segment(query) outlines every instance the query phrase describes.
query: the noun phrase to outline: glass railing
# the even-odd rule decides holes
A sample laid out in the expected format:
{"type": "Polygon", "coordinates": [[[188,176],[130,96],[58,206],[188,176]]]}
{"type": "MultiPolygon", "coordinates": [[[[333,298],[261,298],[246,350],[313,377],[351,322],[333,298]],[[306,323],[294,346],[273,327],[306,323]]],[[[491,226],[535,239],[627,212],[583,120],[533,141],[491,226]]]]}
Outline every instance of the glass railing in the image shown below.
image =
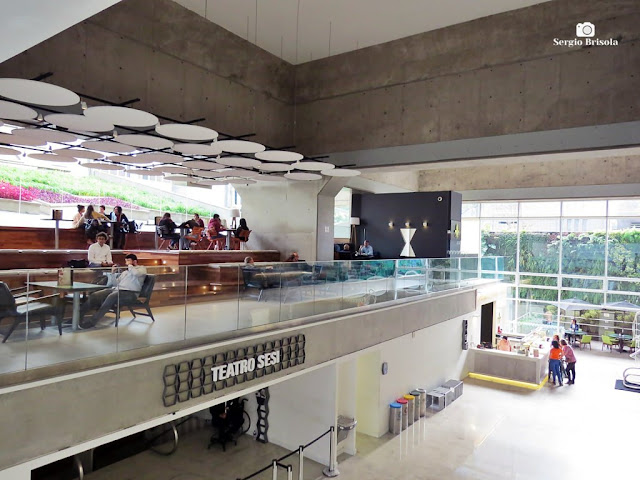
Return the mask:
{"type": "MultiPolygon", "coordinates": [[[[212,338],[216,335],[296,319],[463,287],[488,277],[500,279],[496,271],[482,270],[477,258],[309,262],[257,264],[250,266],[229,263],[180,266],[172,266],[158,260],[139,269],[115,268],[46,269],[0,271],[0,374],[19,371],[159,345],[176,344],[177,350],[187,341],[212,338]]],[[[497,266],[499,262],[490,262],[484,257],[481,264],[497,266]]]]}

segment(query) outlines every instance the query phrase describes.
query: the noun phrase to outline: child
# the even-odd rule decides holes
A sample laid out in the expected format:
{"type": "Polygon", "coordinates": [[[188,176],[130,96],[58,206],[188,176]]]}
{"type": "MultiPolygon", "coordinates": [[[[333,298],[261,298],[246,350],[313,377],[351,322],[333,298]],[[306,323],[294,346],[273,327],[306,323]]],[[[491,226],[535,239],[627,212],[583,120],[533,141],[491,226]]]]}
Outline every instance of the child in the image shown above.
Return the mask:
{"type": "Polygon", "coordinates": [[[559,344],[557,340],[553,340],[551,348],[549,355],[549,363],[551,371],[553,376],[553,380],[554,384],[558,386],[563,386],[563,381],[561,371],[561,361],[562,351],[559,344]]]}
{"type": "Polygon", "coordinates": [[[567,368],[566,368],[568,380],[568,384],[574,384],[575,380],[575,368],[576,358],[572,347],[567,344],[566,340],[563,339],[561,342],[562,346],[562,351],[565,358],[567,362],[567,368]]]}

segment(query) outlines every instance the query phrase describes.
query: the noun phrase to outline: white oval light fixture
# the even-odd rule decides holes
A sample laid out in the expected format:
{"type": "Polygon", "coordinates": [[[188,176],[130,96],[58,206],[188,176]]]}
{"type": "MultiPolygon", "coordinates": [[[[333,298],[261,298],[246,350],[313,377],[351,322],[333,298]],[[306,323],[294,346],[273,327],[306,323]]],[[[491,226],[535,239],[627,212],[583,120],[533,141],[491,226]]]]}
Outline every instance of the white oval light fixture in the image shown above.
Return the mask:
{"type": "Polygon", "coordinates": [[[219,164],[214,161],[202,160],[191,160],[182,162],[182,165],[187,168],[193,169],[204,170],[212,170],[221,168],[219,164]]]}
{"type": "Polygon", "coordinates": [[[207,141],[212,140],[218,137],[218,132],[209,128],[196,125],[184,124],[173,124],[157,125],[155,129],[157,133],[166,137],[187,141],[207,141]]]}
{"type": "Polygon", "coordinates": [[[84,115],[91,119],[95,119],[103,122],[107,122],[126,127],[139,128],[147,128],[157,125],[159,121],[156,116],[145,111],[127,107],[115,106],[94,106],[83,111],[84,115]]]}
{"type": "Polygon", "coordinates": [[[258,168],[263,164],[258,160],[241,157],[224,157],[216,159],[216,163],[223,165],[232,167],[251,168],[258,168]]]}
{"type": "Polygon", "coordinates": [[[294,152],[278,150],[266,150],[262,152],[255,153],[255,157],[259,159],[264,161],[281,162],[293,162],[301,160],[305,157],[301,154],[294,152]]]}
{"type": "Polygon", "coordinates": [[[290,180],[305,181],[309,181],[318,180],[322,179],[322,176],[318,174],[302,172],[290,172],[292,173],[285,173],[284,177],[290,180]]]}
{"type": "Polygon", "coordinates": [[[167,139],[149,135],[139,134],[122,134],[114,138],[117,142],[128,145],[137,147],[161,150],[164,149],[173,147],[174,143],[167,139]]]}
{"type": "Polygon", "coordinates": [[[59,86],[39,81],[16,78],[0,78],[0,96],[2,96],[17,101],[35,105],[50,106],[69,106],[79,104],[80,98],[75,92],[59,86]]]}
{"type": "Polygon", "coordinates": [[[0,155],[9,156],[20,156],[21,152],[17,150],[11,148],[5,147],[1,147],[0,145],[0,155]]]}
{"type": "Polygon", "coordinates": [[[360,175],[361,173],[360,171],[351,169],[335,168],[334,169],[324,170],[320,171],[322,175],[338,177],[351,177],[360,175]]]}
{"type": "Polygon", "coordinates": [[[292,165],[288,164],[278,163],[264,163],[260,166],[260,170],[264,171],[275,172],[287,172],[293,169],[292,165]]]}
{"type": "Polygon", "coordinates": [[[41,154],[37,154],[29,154],[28,157],[29,158],[37,160],[54,162],[63,163],[75,163],[78,161],[72,157],[67,157],[58,155],[54,153],[41,154]]]}
{"type": "Polygon", "coordinates": [[[87,132],[106,132],[114,130],[114,124],[110,122],[96,118],[90,118],[83,115],[71,114],[49,114],[44,117],[45,121],[53,125],[74,131],[87,132]]]}
{"type": "Polygon", "coordinates": [[[254,142],[247,141],[241,140],[222,140],[215,143],[224,151],[229,153],[246,154],[253,154],[264,151],[266,147],[264,145],[254,142]]]}
{"type": "Polygon", "coordinates": [[[157,176],[161,176],[165,175],[162,172],[149,169],[129,169],[128,168],[127,173],[136,175],[157,176]]]}
{"type": "Polygon", "coordinates": [[[36,111],[28,107],[18,104],[11,102],[0,100],[0,118],[8,120],[20,120],[22,121],[35,119],[38,115],[36,111]]]}
{"type": "Polygon", "coordinates": [[[74,149],[58,149],[54,151],[55,153],[62,156],[72,157],[78,159],[82,159],[95,160],[100,159],[105,157],[105,153],[96,152],[88,150],[74,149]]]}
{"type": "Polygon", "coordinates": [[[0,143],[21,146],[30,146],[37,147],[46,146],[46,141],[38,140],[40,139],[22,137],[22,136],[12,134],[0,133],[0,143]]]}
{"type": "Polygon", "coordinates": [[[108,163],[102,162],[87,162],[80,165],[84,167],[91,169],[104,170],[113,171],[122,170],[126,169],[123,167],[125,166],[108,163]]]}
{"type": "Polygon", "coordinates": [[[12,131],[12,135],[18,135],[25,138],[30,138],[45,142],[46,143],[72,143],[78,140],[77,137],[69,133],[55,130],[31,128],[24,128],[22,129],[16,129],[12,131]]]}
{"type": "Polygon", "coordinates": [[[324,162],[310,161],[303,162],[297,162],[292,164],[291,167],[299,170],[314,171],[327,171],[335,168],[335,165],[328,163],[324,162]]]}
{"type": "Polygon", "coordinates": [[[113,153],[117,154],[124,153],[131,153],[137,150],[136,148],[128,145],[121,144],[116,142],[100,141],[86,141],[81,144],[82,147],[87,149],[96,150],[102,152],[113,153]]]}
{"type": "Polygon", "coordinates": [[[214,156],[218,155],[222,153],[222,149],[217,146],[217,142],[210,145],[208,144],[199,144],[187,143],[175,144],[172,148],[176,151],[181,153],[185,155],[206,156],[214,156]]]}

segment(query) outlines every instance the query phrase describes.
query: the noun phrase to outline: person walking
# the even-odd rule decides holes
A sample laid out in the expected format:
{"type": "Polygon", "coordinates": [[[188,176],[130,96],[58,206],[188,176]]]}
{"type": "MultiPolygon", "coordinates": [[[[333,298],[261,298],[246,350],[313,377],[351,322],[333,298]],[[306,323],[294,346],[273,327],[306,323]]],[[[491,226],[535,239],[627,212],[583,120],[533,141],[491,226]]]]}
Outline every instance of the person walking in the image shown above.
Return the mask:
{"type": "Polygon", "coordinates": [[[572,347],[571,347],[564,338],[561,342],[563,354],[567,362],[566,370],[568,379],[568,384],[575,384],[575,369],[576,359],[575,354],[572,347]]]}

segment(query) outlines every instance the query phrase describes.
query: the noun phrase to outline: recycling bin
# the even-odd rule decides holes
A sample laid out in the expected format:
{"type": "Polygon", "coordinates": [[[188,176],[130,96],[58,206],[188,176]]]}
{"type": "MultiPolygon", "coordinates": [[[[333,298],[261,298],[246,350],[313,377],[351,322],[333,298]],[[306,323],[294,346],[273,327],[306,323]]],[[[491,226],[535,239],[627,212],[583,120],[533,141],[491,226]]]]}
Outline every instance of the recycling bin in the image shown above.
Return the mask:
{"type": "Polygon", "coordinates": [[[389,423],[389,432],[395,435],[401,434],[402,428],[402,406],[399,402],[394,402],[390,404],[389,423]]]}
{"type": "MultiPolygon", "coordinates": [[[[412,391],[409,393],[415,397],[414,404],[414,421],[418,421],[421,415],[421,407],[423,399],[423,396],[420,391],[416,389],[412,391]]],[[[426,397],[424,400],[426,401],[426,397]]]]}
{"type": "Polygon", "coordinates": [[[401,405],[402,413],[402,430],[408,428],[408,402],[409,401],[402,397],[395,401],[401,405]]]}
{"type": "Polygon", "coordinates": [[[414,422],[416,418],[415,417],[415,405],[416,407],[415,399],[416,397],[410,394],[408,394],[404,395],[404,397],[408,402],[408,425],[412,425],[414,422]]]}

